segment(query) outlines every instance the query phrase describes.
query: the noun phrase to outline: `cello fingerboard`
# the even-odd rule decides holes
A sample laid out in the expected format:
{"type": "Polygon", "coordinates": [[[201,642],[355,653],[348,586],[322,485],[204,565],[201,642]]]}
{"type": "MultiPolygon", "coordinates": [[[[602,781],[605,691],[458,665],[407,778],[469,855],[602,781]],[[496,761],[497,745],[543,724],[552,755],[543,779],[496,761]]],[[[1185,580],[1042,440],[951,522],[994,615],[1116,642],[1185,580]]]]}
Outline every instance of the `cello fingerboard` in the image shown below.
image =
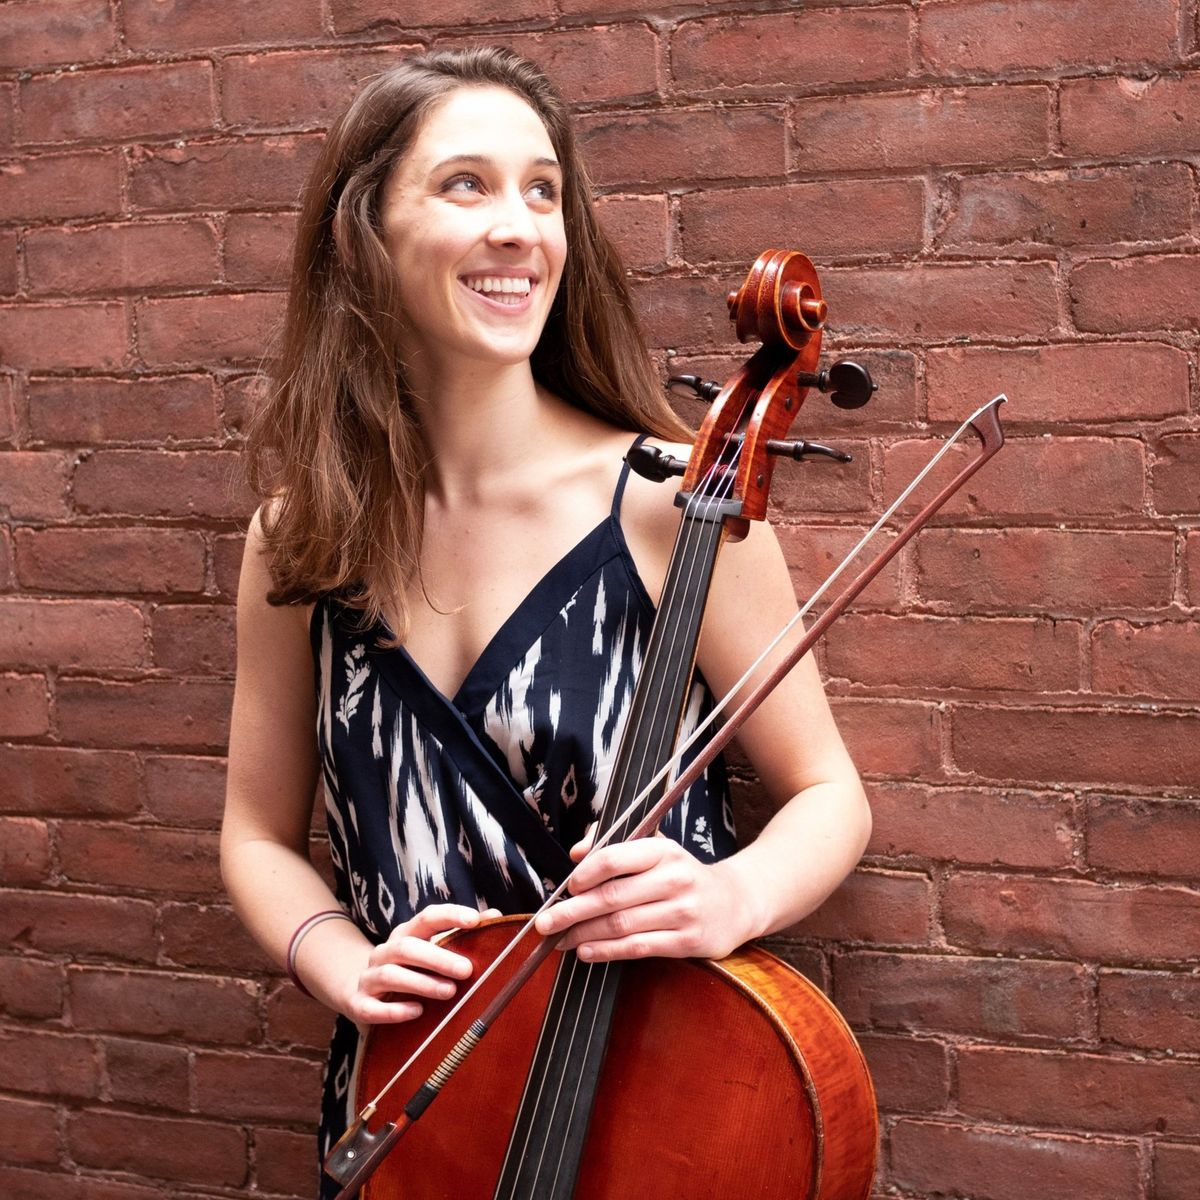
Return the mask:
{"type": "MultiPolygon", "coordinates": [[[[563,953],[495,1194],[495,1200],[570,1200],[574,1193],[621,976],[621,964],[586,964],[572,952],[563,953]]],[[[608,831],[628,804],[645,788],[673,751],[687,703],[704,607],[724,530],[718,513],[700,497],[687,501],[627,722],[598,824],[599,835],[608,831]]],[[[638,812],[621,824],[630,830],[668,786],[664,778],[640,804],[638,812]]]]}

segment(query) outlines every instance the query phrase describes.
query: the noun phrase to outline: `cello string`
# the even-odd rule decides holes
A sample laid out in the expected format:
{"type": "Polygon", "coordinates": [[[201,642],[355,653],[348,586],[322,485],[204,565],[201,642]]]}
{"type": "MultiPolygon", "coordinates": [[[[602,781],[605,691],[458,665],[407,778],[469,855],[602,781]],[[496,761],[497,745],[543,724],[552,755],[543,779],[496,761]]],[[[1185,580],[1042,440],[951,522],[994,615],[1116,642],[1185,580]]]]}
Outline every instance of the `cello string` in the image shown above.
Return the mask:
{"type": "MultiPolygon", "coordinates": [[[[997,397],[978,408],[955,432],[918,475],[849,552],[798,612],[769,643],[703,722],[677,751],[676,757],[687,750],[710,723],[731,703],[733,698],[782,640],[861,551],[865,544],[894,513],[902,503],[979,416],[1003,397],[997,397]]],[[[548,895],[539,909],[530,915],[512,939],[453,1006],[436,1026],[360,1112],[359,1120],[368,1121],[387,1094],[469,1002],[477,992],[534,929],[537,918],[564,894],[572,878],[569,874],[548,895]]],[[[644,797],[638,796],[619,814],[618,823],[627,823],[644,797]]],[[[610,832],[597,840],[589,854],[607,844],[618,826],[614,825],[610,832]]],[[[649,781],[647,793],[662,777],[649,781]]],[[[675,765],[669,762],[664,769],[669,770],[675,765]]]]}
{"type": "MultiPolygon", "coordinates": [[[[575,1049],[581,1036],[580,1027],[589,1006],[592,1012],[583,1047],[586,1055],[595,1037],[601,998],[608,980],[610,964],[585,964],[575,955],[566,970],[566,987],[570,992],[583,970],[583,994],[575,1004],[575,1020],[566,1036],[568,1057],[575,1049]]],[[[703,526],[689,523],[681,538],[678,560],[686,569],[681,580],[678,569],[675,579],[668,581],[672,595],[660,597],[660,611],[677,609],[676,594],[691,595],[697,565],[703,566],[700,548],[703,542],[703,526]]],[[[612,798],[621,793],[632,771],[634,779],[642,776],[651,757],[650,739],[643,739],[640,758],[635,771],[632,759],[618,764],[618,778],[610,778],[599,816],[601,822],[610,811],[612,798]]],[[[723,467],[722,458],[732,443],[732,436],[727,433],[725,443],[697,487],[702,497],[702,511],[711,512],[728,493],[727,481],[731,478],[727,463],[715,499],[708,489],[723,467]]],[[[652,711],[665,686],[657,667],[658,660],[671,660],[683,621],[680,617],[660,642],[654,663],[646,662],[642,667],[658,685],[658,696],[652,695],[647,707],[652,711]]],[[[539,1108],[543,1106],[546,1085],[563,1030],[563,1014],[561,1010],[542,1067],[536,1103],[539,1108]]],[[[550,1147],[550,1122],[543,1122],[541,1142],[535,1172],[540,1179],[550,1147]]],[[[576,1075],[567,1118],[569,1127],[579,1106],[582,1076],[576,1075]]],[[[556,1113],[563,1103],[562,1091],[567,1084],[566,1073],[560,1070],[550,1111],[556,1113]]],[[[559,1146],[552,1186],[556,1185],[562,1170],[567,1143],[564,1139],[559,1146]]],[[[520,1163],[526,1162],[533,1130],[528,1127],[520,1154],[520,1163]]],[[[509,1164],[515,1139],[511,1139],[500,1178],[509,1164]]],[[[541,1036],[534,1056],[537,1062],[545,1039],[541,1036]]],[[[748,396],[738,416],[740,424],[750,400],[748,396]]],[[[511,1196],[515,1198],[517,1180],[515,1176],[511,1196]]]]}

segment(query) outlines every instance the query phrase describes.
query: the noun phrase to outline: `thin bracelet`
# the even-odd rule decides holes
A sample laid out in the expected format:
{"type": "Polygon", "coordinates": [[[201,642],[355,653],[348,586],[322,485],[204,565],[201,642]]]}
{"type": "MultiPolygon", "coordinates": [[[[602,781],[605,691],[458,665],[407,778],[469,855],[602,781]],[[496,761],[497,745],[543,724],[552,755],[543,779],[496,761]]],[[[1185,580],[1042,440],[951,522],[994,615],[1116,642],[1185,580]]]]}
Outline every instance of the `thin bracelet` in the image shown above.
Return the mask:
{"type": "Polygon", "coordinates": [[[311,916],[301,923],[291,937],[286,958],[286,971],[292,983],[304,995],[312,998],[312,994],[299,977],[296,970],[296,957],[301,942],[310,931],[324,921],[335,919],[352,920],[344,911],[338,909],[321,911],[311,916]]]}

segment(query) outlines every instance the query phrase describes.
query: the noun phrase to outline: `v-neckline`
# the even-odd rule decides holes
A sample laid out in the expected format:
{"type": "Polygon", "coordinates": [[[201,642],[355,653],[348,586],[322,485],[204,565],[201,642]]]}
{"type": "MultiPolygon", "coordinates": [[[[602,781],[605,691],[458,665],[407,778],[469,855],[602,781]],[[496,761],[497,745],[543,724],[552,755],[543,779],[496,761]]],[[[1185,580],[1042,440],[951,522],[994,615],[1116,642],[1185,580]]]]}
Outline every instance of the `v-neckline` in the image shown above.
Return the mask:
{"type": "MultiPolygon", "coordinates": [[[[452,696],[436,685],[404,644],[396,647],[394,652],[402,656],[428,690],[461,716],[479,713],[498,691],[512,670],[554,618],[578,592],[584,582],[602,566],[625,550],[623,533],[615,516],[610,514],[569,549],[536,581],[492,635],[468,670],[452,696]]],[[[638,591],[645,595],[645,589],[635,571],[630,571],[638,591]]]]}

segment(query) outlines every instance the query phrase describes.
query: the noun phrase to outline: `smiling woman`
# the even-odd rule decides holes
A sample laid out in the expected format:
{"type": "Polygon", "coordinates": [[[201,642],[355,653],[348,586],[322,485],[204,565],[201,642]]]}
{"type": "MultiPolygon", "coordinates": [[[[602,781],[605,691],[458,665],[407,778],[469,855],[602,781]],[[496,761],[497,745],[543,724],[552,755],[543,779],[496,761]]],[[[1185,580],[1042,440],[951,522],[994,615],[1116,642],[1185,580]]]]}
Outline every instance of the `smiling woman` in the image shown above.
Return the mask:
{"type": "MultiPolygon", "coordinates": [[[[487,48],[415,57],[370,83],[331,132],[306,194],[278,384],[258,417],[248,451],[251,477],[263,501],[248,537],[238,600],[238,662],[221,858],[226,883],[245,924],[301,988],[339,1013],[323,1101],[322,1151],[341,1135],[351,1115],[366,1025],[410,1021],[429,1003],[455,996],[472,963],[432,939],[489,913],[535,909],[582,855],[609,783],[679,523],[670,495],[621,464],[632,442],[656,435],[684,455],[686,434],[653,377],[617,257],[598,228],[565,108],[536,66],[506,51],[487,48]],[[332,894],[306,856],[311,797],[321,779],[337,890],[332,894]]],[[[607,847],[588,859],[542,925],[584,960],[721,955],[812,912],[850,870],[866,843],[870,814],[808,659],[744,727],[739,740],[779,811],[752,845],[736,849],[723,764],[714,761],[662,825],[663,837],[607,847]]],[[[705,717],[713,689],[728,690],[796,606],[775,535],[762,524],[718,560],[684,712],[684,730],[705,717]]]]}

